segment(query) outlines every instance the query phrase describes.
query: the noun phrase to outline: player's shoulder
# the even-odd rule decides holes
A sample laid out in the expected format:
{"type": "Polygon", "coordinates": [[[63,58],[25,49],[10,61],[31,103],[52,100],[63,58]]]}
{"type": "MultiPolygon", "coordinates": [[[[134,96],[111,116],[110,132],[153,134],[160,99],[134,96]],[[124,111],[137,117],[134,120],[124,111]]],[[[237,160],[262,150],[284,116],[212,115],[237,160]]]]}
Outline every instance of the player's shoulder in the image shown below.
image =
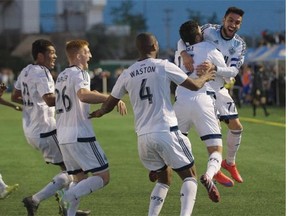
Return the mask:
{"type": "Polygon", "coordinates": [[[237,34],[236,33],[234,37],[235,43],[236,41],[239,45],[244,46],[245,46],[246,49],[246,43],[243,38],[242,38],[237,34]]]}
{"type": "Polygon", "coordinates": [[[215,24],[207,23],[209,24],[205,24],[201,26],[201,30],[202,32],[207,31],[219,31],[221,29],[221,25],[217,24],[215,24]]]}

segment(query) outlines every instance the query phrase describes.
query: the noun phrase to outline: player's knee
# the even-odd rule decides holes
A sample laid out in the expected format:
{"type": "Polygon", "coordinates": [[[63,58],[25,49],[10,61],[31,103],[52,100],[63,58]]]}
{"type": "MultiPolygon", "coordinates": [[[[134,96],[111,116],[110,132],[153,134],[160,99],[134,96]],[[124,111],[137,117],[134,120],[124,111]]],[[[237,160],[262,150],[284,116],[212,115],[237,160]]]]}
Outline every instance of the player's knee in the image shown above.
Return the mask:
{"type": "Polygon", "coordinates": [[[97,176],[98,176],[102,178],[104,187],[106,185],[110,182],[110,174],[108,169],[107,171],[100,173],[96,173],[92,175],[97,176]]]}
{"type": "Polygon", "coordinates": [[[228,124],[228,128],[231,130],[236,130],[243,131],[243,127],[239,120],[240,119],[230,119],[228,124]]]}
{"type": "Polygon", "coordinates": [[[53,178],[53,183],[56,184],[57,184],[61,187],[65,187],[69,185],[70,184],[72,180],[69,176],[67,172],[62,172],[58,174],[53,178]]]}

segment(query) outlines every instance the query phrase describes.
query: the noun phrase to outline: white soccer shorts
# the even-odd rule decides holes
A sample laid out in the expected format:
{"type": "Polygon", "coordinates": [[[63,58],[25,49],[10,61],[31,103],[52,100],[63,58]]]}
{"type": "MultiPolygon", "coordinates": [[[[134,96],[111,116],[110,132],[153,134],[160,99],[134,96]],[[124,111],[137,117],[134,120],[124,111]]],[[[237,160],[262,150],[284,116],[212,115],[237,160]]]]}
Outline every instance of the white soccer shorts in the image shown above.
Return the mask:
{"type": "Polygon", "coordinates": [[[52,134],[49,136],[41,138],[36,138],[26,137],[28,143],[33,147],[41,152],[44,159],[47,163],[58,164],[59,164],[63,163],[63,158],[60,149],[56,134],[56,132],[53,134],[52,134]]]}
{"type": "Polygon", "coordinates": [[[212,146],[222,146],[222,137],[220,129],[219,122],[217,118],[214,102],[213,95],[209,95],[205,93],[203,93],[190,97],[178,97],[173,107],[175,111],[178,122],[178,125],[181,132],[188,135],[189,130],[194,126],[196,130],[202,141],[204,141],[207,147],[212,146]]]}
{"type": "Polygon", "coordinates": [[[60,148],[63,156],[64,161],[68,174],[76,174],[82,171],[86,173],[90,172],[93,173],[104,172],[102,171],[108,170],[108,162],[104,152],[101,147],[97,141],[93,141],[89,142],[80,142],[64,144],[60,144],[60,148]]]}
{"type": "Polygon", "coordinates": [[[225,88],[223,88],[216,92],[216,100],[215,104],[216,108],[219,113],[219,119],[221,120],[225,120],[234,119],[238,118],[238,112],[235,104],[227,89],[225,88]]]}
{"type": "Polygon", "coordinates": [[[162,168],[166,165],[172,167],[175,171],[180,170],[185,167],[186,168],[194,164],[194,158],[191,151],[191,145],[189,139],[185,136],[175,126],[175,130],[168,132],[162,132],[145,134],[138,136],[138,151],[140,159],[145,168],[156,171],[162,168]]]}

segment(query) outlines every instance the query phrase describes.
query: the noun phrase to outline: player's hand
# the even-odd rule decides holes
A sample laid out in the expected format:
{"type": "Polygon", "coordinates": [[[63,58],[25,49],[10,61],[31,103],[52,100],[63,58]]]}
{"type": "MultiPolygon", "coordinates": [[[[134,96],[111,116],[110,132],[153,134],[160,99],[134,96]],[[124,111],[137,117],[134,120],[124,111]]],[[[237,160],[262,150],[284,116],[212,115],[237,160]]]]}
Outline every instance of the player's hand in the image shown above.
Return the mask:
{"type": "Polygon", "coordinates": [[[198,65],[196,68],[196,72],[198,76],[199,76],[203,75],[203,71],[206,72],[204,71],[211,70],[215,70],[215,66],[210,62],[208,61],[207,61],[203,62],[204,63],[198,65]]]}
{"type": "Polygon", "coordinates": [[[194,71],[194,67],[193,65],[194,61],[192,57],[185,51],[183,51],[182,53],[181,51],[181,56],[183,60],[183,64],[185,67],[189,72],[193,72],[194,71]]]}
{"type": "Polygon", "coordinates": [[[117,112],[119,112],[122,116],[127,114],[127,110],[126,105],[122,100],[120,100],[117,105],[117,112]]]}
{"type": "Polygon", "coordinates": [[[3,83],[0,83],[0,98],[4,92],[5,91],[7,90],[7,86],[3,83]]]}
{"type": "Polygon", "coordinates": [[[201,76],[204,76],[206,79],[206,81],[210,81],[215,79],[216,75],[216,71],[212,70],[206,71],[208,70],[201,72],[205,74],[201,76]]]}
{"type": "Polygon", "coordinates": [[[104,112],[100,109],[97,110],[89,114],[88,119],[94,118],[98,118],[103,116],[104,114],[104,112]]]}

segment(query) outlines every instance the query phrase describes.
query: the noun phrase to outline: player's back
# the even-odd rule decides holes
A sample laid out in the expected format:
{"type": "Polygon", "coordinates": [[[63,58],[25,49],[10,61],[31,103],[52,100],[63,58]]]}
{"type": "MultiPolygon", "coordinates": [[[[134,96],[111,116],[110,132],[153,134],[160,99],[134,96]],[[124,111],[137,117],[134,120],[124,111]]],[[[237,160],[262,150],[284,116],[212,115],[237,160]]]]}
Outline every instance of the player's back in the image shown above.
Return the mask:
{"type": "Polygon", "coordinates": [[[52,77],[48,69],[43,66],[30,64],[23,69],[20,74],[15,84],[15,89],[21,90],[23,103],[23,125],[24,131],[26,136],[39,138],[40,133],[45,133],[54,130],[56,126],[54,117],[55,111],[54,107],[49,107],[43,99],[42,96],[48,93],[54,93],[54,82],[52,77]]]}
{"type": "Polygon", "coordinates": [[[171,103],[170,88],[170,82],[173,81],[178,84],[183,82],[187,77],[178,67],[166,60],[149,58],[144,60],[136,62],[122,73],[118,80],[118,84],[112,92],[112,95],[123,86],[128,92],[133,109],[135,118],[135,126],[138,135],[146,133],[154,132],[169,131],[171,126],[177,125],[177,120],[171,103]]]}
{"type": "MultiPolygon", "coordinates": [[[[213,44],[212,44],[208,42],[202,42],[189,46],[187,46],[186,49],[187,53],[193,57],[194,65],[193,63],[194,69],[196,69],[197,66],[205,61],[210,60],[214,61],[214,56],[215,52],[218,52],[213,44]]],[[[176,95],[177,97],[181,95],[190,97],[200,93],[206,93],[206,91],[212,91],[214,90],[210,87],[209,83],[205,83],[205,84],[202,88],[197,91],[191,91],[181,86],[178,86],[176,90],[176,95]]],[[[198,78],[198,77],[195,70],[191,73],[191,72],[187,71],[186,67],[184,65],[181,57],[178,51],[176,51],[175,56],[175,64],[176,64],[192,78],[198,78]]]]}
{"type": "Polygon", "coordinates": [[[82,88],[86,88],[90,91],[90,78],[88,73],[75,66],[67,68],[58,75],[56,82],[56,119],[58,139],[60,144],[65,143],[71,143],[76,142],[80,138],[90,138],[95,137],[90,120],[88,118],[90,108],[89,104],[81,102],[77,95],[78,90],[82,88]]]}

